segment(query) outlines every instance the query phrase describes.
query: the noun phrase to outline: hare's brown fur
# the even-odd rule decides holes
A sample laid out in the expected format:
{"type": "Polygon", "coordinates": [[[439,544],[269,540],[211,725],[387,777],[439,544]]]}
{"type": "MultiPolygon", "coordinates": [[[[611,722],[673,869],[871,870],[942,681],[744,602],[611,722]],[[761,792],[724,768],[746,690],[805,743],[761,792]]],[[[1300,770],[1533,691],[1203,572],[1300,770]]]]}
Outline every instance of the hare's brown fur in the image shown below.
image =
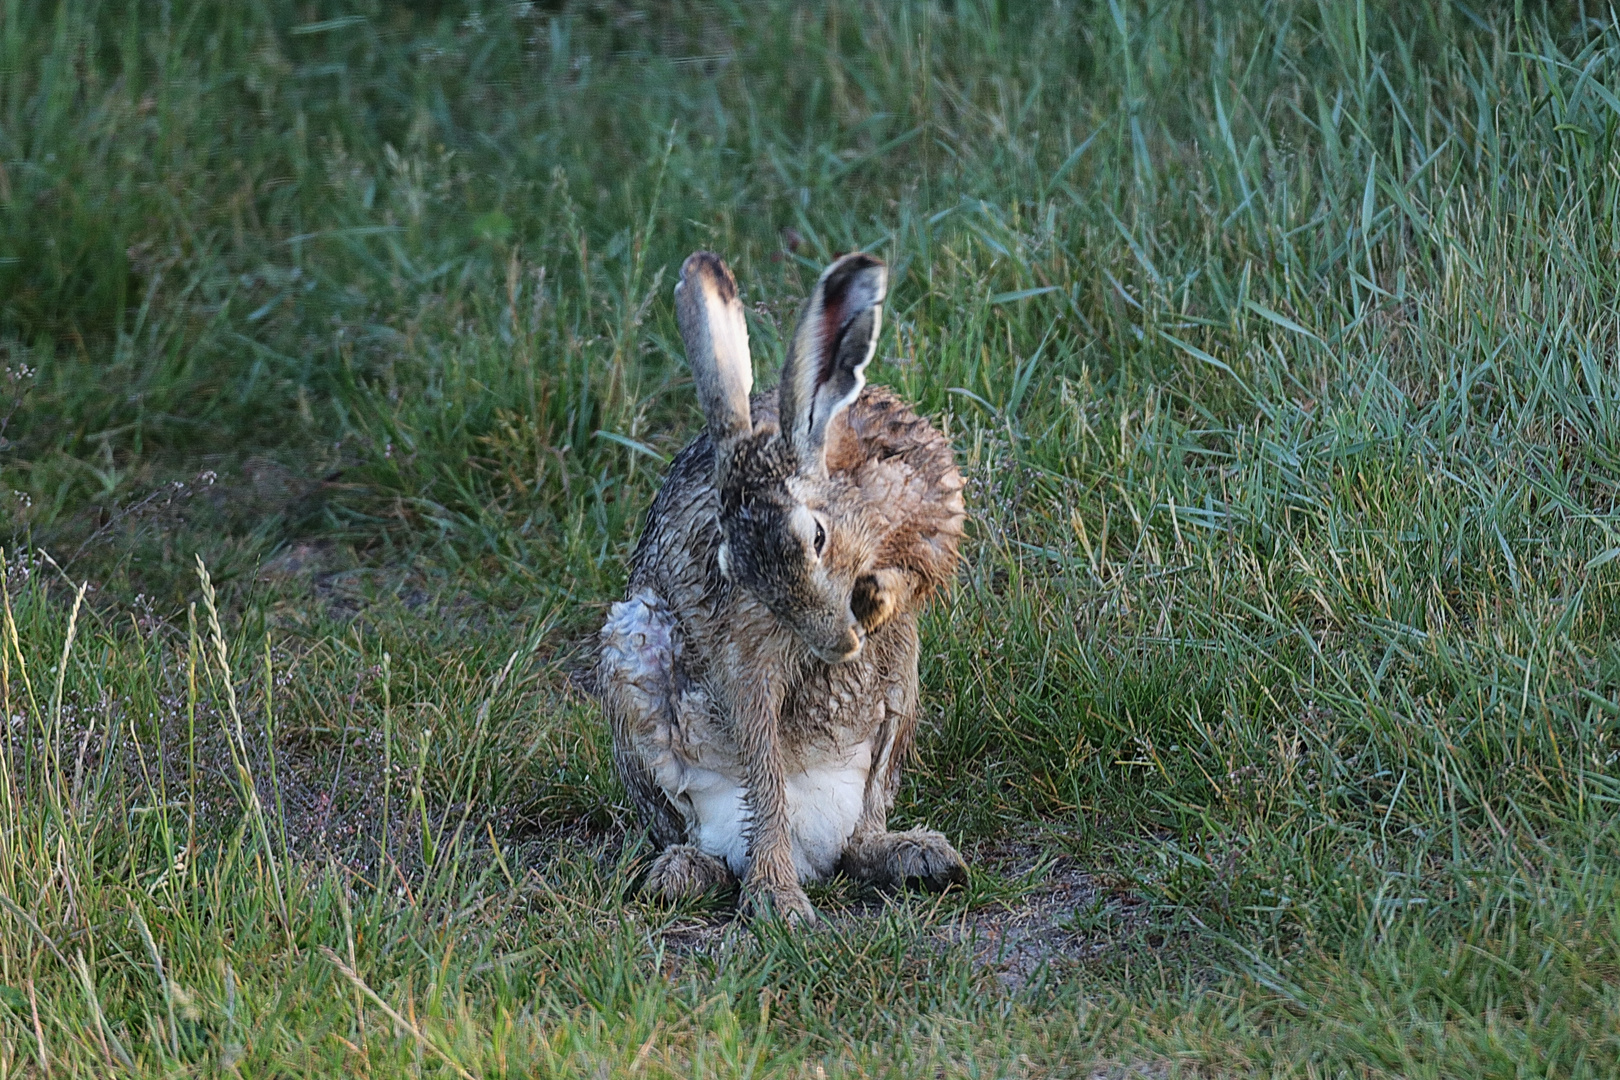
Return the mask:
{"type": "Polygon", "coordinates": [[[846,408],[823,421],[824,471],[808,470],[778,425],[778,393],[753,395],[749,414],[716,449],[715,424],[674,459],[633,557],[627,596],[603,627],[598,683],[612,728],[616,763],[636,808],[661,852],[644,884],[651,893],[679,897],[743,876],[749,892],[792,915],[813,916],[798,882],[842,870],[878,884],[944,886],[965,876],[961,859],[941,835],[925,830],[889,834],[886,820],[915,731],[918,706],[918,618],[926,602],[955,572],[964,519],[962,481],[946,439],[885,388],[868,387],[846,408]],[[747,531],[754,524],[806,508],[829,527],[814,579],[786,574],[749,588],[769,571],[746,562],[773,558],[770,544],[747,531]],[[814,588],[829,589],[857,624],[858,654],[843,663],[819,659],[783,614],[819,602],[814,588]]]}

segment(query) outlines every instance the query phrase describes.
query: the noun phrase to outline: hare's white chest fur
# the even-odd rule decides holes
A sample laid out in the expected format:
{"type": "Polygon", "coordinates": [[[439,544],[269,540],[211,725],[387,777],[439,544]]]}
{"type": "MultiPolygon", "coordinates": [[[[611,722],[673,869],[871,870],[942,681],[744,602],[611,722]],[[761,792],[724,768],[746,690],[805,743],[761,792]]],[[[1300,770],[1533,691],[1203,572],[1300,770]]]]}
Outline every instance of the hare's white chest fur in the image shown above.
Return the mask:
{"type": "MultiPolygon", "coordinates": [[[[827,755],[787,773],[785,783],[795,866],[801,880],[819,880],[832,874],[860,816],[872,757],[870,738],[841,755],[827,755]]],[[[702,851],[721,859],[741,878],[749,867],[747,791],[739,773],[716,771],[675,751],[657,774],[658,783],[688,819],[689,837],[702,851]]]]}
{"type": "MultiPolygon", "coordinates": [[[[639,733],[640,750],[655,783],[686,820],[688,842],[723,861],[741,878],[749,869],[749,811],[744,767],[728,725],[716,715],[706,692],[697,685],[679,686],[679,643],[668,608],[652,592],[644,591],[614,606],[601,638],[633,683],[666,700],[665,708],[650,708],[643,714],[651,723],[639,733]]],[[[806,745],[791,748],[784,777],[794,862],[801,879],[816,880],[832,874],[860,817],[873,760],[874,732],[839,724],[806,745]]]]}

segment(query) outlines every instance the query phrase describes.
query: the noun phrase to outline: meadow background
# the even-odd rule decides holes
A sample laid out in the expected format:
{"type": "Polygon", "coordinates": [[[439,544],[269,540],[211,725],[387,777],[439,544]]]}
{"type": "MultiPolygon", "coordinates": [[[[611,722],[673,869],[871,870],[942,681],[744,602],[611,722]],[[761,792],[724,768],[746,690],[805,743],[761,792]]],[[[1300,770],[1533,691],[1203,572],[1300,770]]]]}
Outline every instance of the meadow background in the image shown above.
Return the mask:
{"type": "Polygon", "coordinates": [[[5,579],[0,645],[0,1076],[209,1075],[1615,1076],[1620,1059],[1620,23],[1609,6],[1417,0],[893,1],[453,4],[0,1],[0,499],[5,579]],[[813,893],[825,923],[806,932],[732,921],[724,899],[666,911],[624,897],[643,857],[581,672],[663,464],[699,426],[668,296],[681,258],[698,246],[724,252],[743,285],[760,380],[769,382],[799,300],[829,257],[860,246],[890,261],[893,286],[873,379],[895,386],[950,432],[971,487],[972,537],[961,579],[925,622],[923,734],[895,819],[946,829],[975,866],[965,892],[881,899],[836,882],[813,893]]]}

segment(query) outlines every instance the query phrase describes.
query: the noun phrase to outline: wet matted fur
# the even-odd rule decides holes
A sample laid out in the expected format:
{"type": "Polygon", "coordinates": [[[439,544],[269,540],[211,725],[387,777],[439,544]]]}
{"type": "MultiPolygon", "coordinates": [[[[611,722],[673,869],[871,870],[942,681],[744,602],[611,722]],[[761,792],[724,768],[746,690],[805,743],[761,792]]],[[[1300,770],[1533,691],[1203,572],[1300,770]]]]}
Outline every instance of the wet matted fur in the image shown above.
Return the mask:
{"type": "Polygon", "coordinates": [[[671,899],[742,880],[746,900],[797,919],[815,917],[800,883],[841,870],[876,885],[942,887],[966,878],[962,859],[941,834],[923,828],[891,833],[885,824],[918,721],[918,617],[931,595],[954,575],[964,520],[963,484],[947,440],[887,389],[864,386],[864,370],[876,346],[887,275],[881,261],[857,252],[828,266],[804,307],[777,389],[753,395],[746,327],[732,274],[717,256],[699,252],[686,261],[676,290],[677,310],[707,429],[672,461],[633,556],[626,600],[615,605],[601,632],[597,685],[612,729],[616,763],[640,817],[660,850],[642,888],[671,899]]]}

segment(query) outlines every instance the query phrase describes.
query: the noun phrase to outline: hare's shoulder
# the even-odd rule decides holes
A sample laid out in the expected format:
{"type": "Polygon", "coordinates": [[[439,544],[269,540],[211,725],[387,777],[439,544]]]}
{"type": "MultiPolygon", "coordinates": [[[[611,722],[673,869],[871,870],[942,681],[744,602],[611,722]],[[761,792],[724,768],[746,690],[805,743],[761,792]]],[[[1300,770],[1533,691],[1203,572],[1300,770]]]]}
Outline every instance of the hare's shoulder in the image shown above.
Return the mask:
{"type": "Polygon", "coordinates": [[[648,511],[645,524],[631,560],[631,590],[653,588],[682,616],[695,608],[711,606],[721,582],[716,554],[721,537],[718,522],[718,495],[714,486],[714,452],[707,434],[700,435],[675,456],[648,511]]]}

